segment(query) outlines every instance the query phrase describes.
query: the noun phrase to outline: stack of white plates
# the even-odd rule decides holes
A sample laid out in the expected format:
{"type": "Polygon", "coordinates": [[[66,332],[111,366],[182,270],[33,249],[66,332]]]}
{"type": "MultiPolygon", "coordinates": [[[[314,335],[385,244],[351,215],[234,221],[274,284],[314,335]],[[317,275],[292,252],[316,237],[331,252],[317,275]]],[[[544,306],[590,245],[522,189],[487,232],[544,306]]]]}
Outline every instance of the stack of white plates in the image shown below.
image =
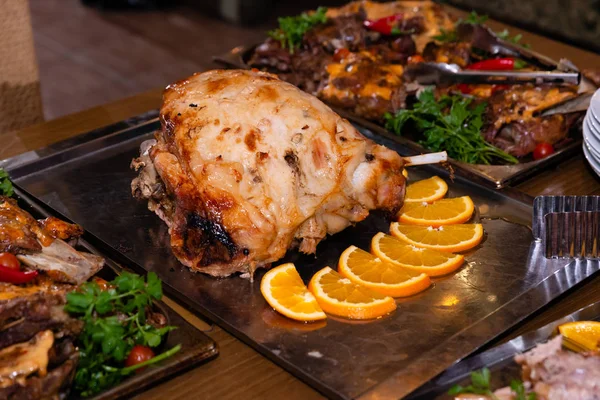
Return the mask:
{"type": "Polygon", "coordinates": [[[584,137],[583,147],[584,155],[596,173],[600,176],[600,90],[595,92],[592,98],[583,123],[583,139],[584,137]]]}

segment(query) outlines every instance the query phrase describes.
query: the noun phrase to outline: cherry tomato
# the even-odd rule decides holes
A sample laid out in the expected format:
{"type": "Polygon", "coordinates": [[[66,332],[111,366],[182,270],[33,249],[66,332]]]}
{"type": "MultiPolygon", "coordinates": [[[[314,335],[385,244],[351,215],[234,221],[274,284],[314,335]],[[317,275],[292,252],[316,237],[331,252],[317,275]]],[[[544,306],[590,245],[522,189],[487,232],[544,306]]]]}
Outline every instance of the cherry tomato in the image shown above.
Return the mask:
{"type": "Polygon", "coordinates": [[[424,62],[424,58],[420,55],[417,54],[417,55],[410,56],[408,59],[408,63],[411,64],[421,63],[424,62]]]}
{"type": "Polygon", "coordinates": [[[20,263],[18,259],[12,254],[11,253],[3,252],[4,253],[0,253],[0,266],[1,266],[12,269],[19,270],[20,268],[20,263]]]}
{"type": "Polygon", "coordinates": [[[333,59],[338,62],[341,61],[350,55],[350,51],[346,48],[339,48],[335,50],[334,54],[333,59]]]}
{"type": "Polygon", "coordinates": [[[538,160],[546,157],[554,153],[555,150],[551,144],[544,142],[542,142],[538,144],[533,152],[533,156],[534,160],[538,160]]]}
{"type": "Polygon", "coordinates": [[[154,353],[151,348],[146,346],[140,345],[135,345],[132,349],[127,358],[125,362],[125,366],[128,367],[136,365],[151,359],[154,357],[154,353]]]}
{"type": "Polygon", "coordinates": [[[102,278],[96,276],[93,279],[94,282],[97,283],[101,291],[104,291],[109,289],[110,287],[109,283],[105,280],[102,278]]]}

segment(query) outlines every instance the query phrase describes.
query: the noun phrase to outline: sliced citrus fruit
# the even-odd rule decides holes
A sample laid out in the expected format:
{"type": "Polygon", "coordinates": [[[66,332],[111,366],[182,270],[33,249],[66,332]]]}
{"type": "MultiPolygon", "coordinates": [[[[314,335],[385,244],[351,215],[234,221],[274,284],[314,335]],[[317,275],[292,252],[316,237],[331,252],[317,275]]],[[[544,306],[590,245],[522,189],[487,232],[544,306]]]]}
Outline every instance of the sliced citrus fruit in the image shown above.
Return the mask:
{"type": "Polygon", "coordinates": [[[342,254],[339,260],[338,268],[338,272],[343,276],[358,284],[361,284],[377,292],[393,297],[404,297],[413,295],[427,289],[431,284],[431,280],[426,274],[385,262],[369,253],[354,246],[349,246],[342,254]]]}
{"type": "Polygon", "coordinates": [[[371,250],[373,254],[383,261],[412,270],[426,274],[431,277],[449,274],[459,268],[464,263],[464,256],[459,254],[455,254],[419,247],[401,240],[395,237],[380,232],[373,237],[371,244],[371,250]]]}
{"type": "Polygon", "coordinates": [[[403,224],[394,222],[390,225],[390,231],[392,235],[408,243],[419,247],[448,252],[461,252],[472,248],[478,245],[481,241],[483,237],[483,228],[481,224],[468,224],[450,225],[438,227],[403,224]]]}
{"type": "Polygon", "coordinates": [[[567,339],[567,343],[570,342],[576,345],[576,347],[580,347],[584,350],[593,351],[599,349],[600,343],[600,322],[594,321],[578,321],[576,322],[571,322],[563,324],[558,327],[560,334],[567,339]]]}
{"type": "Polygon", "coordinates": [[[312,293],[305,286],[293,263],[287,263],[272,269],[265,274],[261,282],[261,292],[268,304],[280,313],[291,319],[302,321],[311,321],[325,319],[326,315],[320,307],[312,293]]]}
{"type": "Polygon", "coordinates": [[[328,267],[325,267],[314,275],[309,284],[309,290],[313,293],[322,309],[326,312],[335,315],[347,318],[356,319],[374,319],[385,315],[395,310],[396,306],[395,302],[393,298],[374,291],[365,286],[357,284],[347,278],[343,277],[335,271],[328,267]]]}
{"type": "Polygon", "coordinates": [[[399,222],[411,224],[434,226],[440,226],[452,224],[459,224],[468,221],[471,217],[474,210],[474,204],[469,196],[462,196],[464,197],[437,200],[432,203],[422,202],[417,203],[413,202],[405,203],[399,214],[399,222]]]}
{"type": "Polygon", "coordinates": [[[404,201],[407,203],[412,202],[425,202],[429,203],[444,197],[448,191],[448,187],[445,181],[437,176],[433,176],[433,177],[415,182],[408,185],[406,189],[406,193],[404,201]]]}

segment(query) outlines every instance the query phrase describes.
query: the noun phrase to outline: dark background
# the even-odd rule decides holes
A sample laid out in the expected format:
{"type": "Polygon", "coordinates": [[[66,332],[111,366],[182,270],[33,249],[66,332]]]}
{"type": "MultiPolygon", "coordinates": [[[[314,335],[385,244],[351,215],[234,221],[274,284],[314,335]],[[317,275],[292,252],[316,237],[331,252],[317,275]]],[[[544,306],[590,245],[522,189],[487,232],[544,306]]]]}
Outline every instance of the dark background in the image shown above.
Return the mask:
{"type": "MultiPolygon", "coordinates": [[[[347,3],[341,0],[85,0],[30,0],[30,5],[36,53],[39,67],[44,116],[47,120],[165,85],[199,71],[215,67],[211,60],[212,56],[239,45],[256,43],[264,39],[266,31],[276,26],[278,16],[292,15],[321,6],[335,6],[347,3]]],[[[464,9],[474,9],[513,24],[584,48],[595,49],[600,45],[599,20],[600,0],[506,0],[485,2],[474,0],[451,0],[452,4],[464,9]]]]}

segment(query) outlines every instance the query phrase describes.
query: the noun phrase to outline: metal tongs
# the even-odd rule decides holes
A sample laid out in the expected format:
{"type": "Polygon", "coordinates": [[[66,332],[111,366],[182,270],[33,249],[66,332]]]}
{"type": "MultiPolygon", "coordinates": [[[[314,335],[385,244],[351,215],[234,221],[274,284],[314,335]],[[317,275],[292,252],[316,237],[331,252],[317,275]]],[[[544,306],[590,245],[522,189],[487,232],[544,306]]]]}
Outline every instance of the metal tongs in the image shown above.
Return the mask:
{"type": "Polygon", "coordinates": [[[531,83],[540,84],[544,83],[557,84],[568,83],[578,85],[581,79],[581,75],[579,72],[547,71],[531,71],[527,72],[511,71],[495,71],[463,70],[456,64],[425,62],[424,63],[410,64],[405,68],[404,76],[407,80],[416,82],[423,85],[464,83],[467,84],[514,84],[531,83]]]}

